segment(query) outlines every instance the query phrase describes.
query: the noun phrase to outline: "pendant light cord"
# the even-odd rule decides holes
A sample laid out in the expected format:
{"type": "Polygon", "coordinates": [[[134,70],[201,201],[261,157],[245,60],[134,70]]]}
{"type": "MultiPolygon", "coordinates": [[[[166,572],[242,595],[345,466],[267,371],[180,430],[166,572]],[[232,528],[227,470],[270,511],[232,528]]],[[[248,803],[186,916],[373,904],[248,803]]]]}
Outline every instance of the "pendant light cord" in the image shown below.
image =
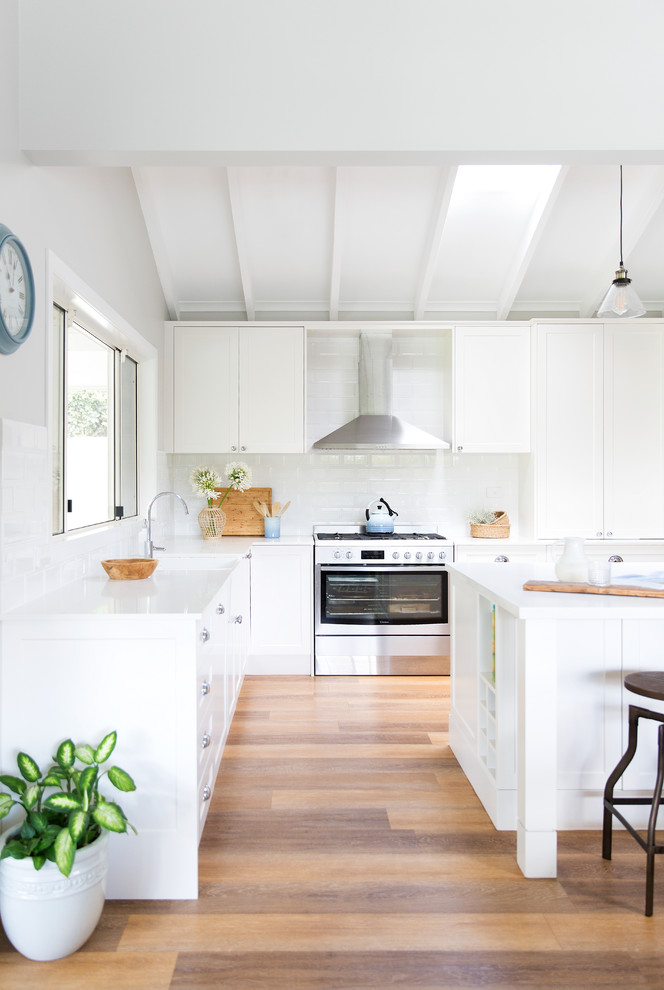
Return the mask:
{"type": "Polygon", "coordinates": [[[619,240],[620,252],[620,267],[624,268],[623,259],[623,166],[620,164],[620,211],[619,209],[620,217],[619,240]]]}

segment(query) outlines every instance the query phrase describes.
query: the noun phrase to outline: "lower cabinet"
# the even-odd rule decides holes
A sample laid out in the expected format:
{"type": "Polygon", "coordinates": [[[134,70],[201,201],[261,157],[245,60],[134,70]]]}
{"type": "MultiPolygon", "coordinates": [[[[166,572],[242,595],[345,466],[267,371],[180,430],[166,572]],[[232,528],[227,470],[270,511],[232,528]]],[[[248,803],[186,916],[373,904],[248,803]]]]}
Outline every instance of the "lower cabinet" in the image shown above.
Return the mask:
{"type": "Polygon", "coordinates": [[[199,616],[182,614],[65,616],[3,620],[0,671],[0,770],[12,773],[18,746],[46,763],[56,743],[70,735],[77,742],[98,743],[108,731],[117,730],[116,762],[134,777],[138,790],[121,796],[122,807],[139,834],[110,836],[107,897],[125,899],[195,899],[198,895],[198,845],[245,669],[249,618],[248,561],[242,560],[199,616]]]}
{"type": "Polygon", "coordinates": [[[294,545],[264,546],[259,544],[252,547],[251,566],[251,636],[249,649],[248,674],[312,674],[313,635],[313,547],[294,545]]]}

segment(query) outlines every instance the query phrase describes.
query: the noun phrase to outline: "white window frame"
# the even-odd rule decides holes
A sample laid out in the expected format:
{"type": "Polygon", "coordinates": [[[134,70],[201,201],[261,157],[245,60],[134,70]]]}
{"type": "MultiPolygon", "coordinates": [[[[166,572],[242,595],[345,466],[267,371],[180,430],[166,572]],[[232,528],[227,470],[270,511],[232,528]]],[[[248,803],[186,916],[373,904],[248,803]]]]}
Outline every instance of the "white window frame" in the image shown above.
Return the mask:
{"type": "Polygon", "coordinates": [[[47,399],[49,430],[49,449],[52,449],[52,434],[56,426],[51,420],[53,377],[53,336],[51,332],[53,305],[56,304],[66,309],[76,309],[82,323],[113,347],[127,351],[138,364],[139,381],[137,399],[138,436],[137,441],[137,515],[122,520],[118,519],[64,532],[53,536],[57,540],[76,538],[82,534],[134,523],[138,529],[142,523],[143,507],[156,489],[157,475],[157,427],[158,351],[153,346],[73,271],[50,250],[47,254],[47,285],[51,288],[48,303],[48,322],[45,394],[47,399]]]}

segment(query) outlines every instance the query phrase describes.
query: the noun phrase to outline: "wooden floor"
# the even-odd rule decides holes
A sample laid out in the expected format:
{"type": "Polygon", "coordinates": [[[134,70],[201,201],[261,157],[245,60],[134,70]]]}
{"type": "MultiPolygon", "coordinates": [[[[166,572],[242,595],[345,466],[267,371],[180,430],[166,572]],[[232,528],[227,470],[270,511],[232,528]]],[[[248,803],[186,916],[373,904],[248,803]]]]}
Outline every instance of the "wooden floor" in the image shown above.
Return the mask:
{"type": "Polygon", "coordinates": [[[200,849],[200,900],[183,902],[107,902],[99,928],[81,952],[54,963],[31,963],[18,955],[0,933],[0,987],[4,990],[60,990],[128,988],[135,990],[257,990],[362,990],[372,988],[584,988],[664,987],[664,874],[656,885],[655,916],[643,917],[644,855],[625,833],[616,837],[613,862],[602,861],[599,833],[562,833],[559,845],[559,877],[555,880],[524,880],[515,863],[515,834],[495,832],[447,746],[449,678],[248,678],[245,682],[200,849]]]}

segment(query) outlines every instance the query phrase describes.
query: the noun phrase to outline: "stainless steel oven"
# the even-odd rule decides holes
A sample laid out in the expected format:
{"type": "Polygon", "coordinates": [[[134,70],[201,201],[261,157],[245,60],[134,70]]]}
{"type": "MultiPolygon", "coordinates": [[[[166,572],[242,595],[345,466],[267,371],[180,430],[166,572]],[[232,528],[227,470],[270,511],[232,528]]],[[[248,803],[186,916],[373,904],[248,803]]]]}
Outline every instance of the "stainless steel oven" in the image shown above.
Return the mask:
{"type": "Polygon", "coordinates": [[[315,533],[315,674],[449,674],[448,574],[444,562],[452,557],[452,546],[438,534],[408,533],[383,534],[315,533]]]}

